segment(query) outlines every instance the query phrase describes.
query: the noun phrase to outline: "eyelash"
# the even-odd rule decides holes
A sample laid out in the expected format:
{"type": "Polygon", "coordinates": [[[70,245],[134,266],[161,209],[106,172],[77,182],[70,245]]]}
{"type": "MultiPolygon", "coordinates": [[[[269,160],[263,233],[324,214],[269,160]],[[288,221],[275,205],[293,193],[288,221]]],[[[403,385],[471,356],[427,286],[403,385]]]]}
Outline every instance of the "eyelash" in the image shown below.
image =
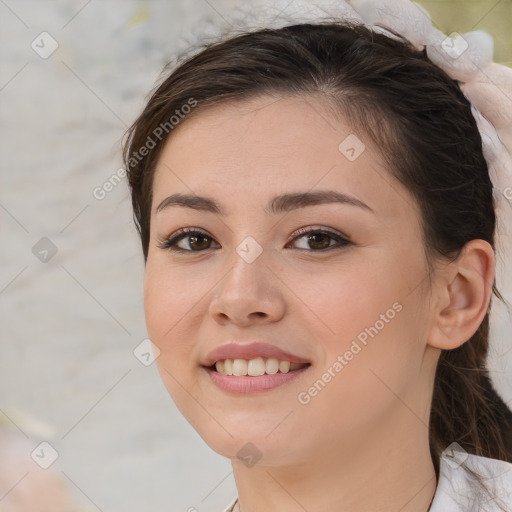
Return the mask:
{"type": "MultiPolygon", "coordinates": [[[[187,237],[200,235],[206,238],[214,240],[207,232],[194,228],[182,228],[172,235],[168,237],[158,240],[158,246],[160,249],[167,250],[177,253],[198,253],[206,251],[211,248],[197,251],[187,249],[183,249],[176,246],[178,242],[187,237]]],[[[310,234],[320,234],[327,235],[338,243],[325,248],[317,250],[299,248],[299,250],[310,252],[319,252],[324,253],[336,249],[341,249],[352,244],[348,239],[335,232],[322,228],[301,228],[294,233],[292,241],[310,234]]]]}

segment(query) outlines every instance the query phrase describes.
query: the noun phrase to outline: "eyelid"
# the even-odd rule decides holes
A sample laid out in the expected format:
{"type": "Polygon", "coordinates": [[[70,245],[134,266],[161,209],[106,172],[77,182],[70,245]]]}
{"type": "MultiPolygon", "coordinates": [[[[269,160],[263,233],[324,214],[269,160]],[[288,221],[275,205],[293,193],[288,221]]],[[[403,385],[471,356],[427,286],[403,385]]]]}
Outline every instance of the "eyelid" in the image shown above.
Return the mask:
{"type": "MultiPolygon", "coordinates": [[[[287,245],[294,241],[310,233],[325,234],[331,237],[336,243],[324,249],[316,250],[310,250],[302,248],[298,248],[298,250],[314,253],[323,253],[328,252],[332,249],[342,248],[349,245],[353,244],[349,237],[335,230],[321,226],[314,225],[300,228],[293,232],[286,244],[287,245]]],[[[219,245],[211,235],[206,231],[202,229],[193,227],[180,228],[180,229],[168,236],[158,240],[157,244],[160,249],[167,250],[177,253],[200,253],[208,251],[211,247],[207,249],[196,251],[181,248],[177,247],[177,243],[187,236],[185,235],[199,234],[208,238],[215,243],[219,245]]]]}
{"type": "Polygon", "coordinates": [[[326,248],[318,250],[314,250],[301,248],[296,248],[299,250],[308,253],[326,253],[336,249],[342,249],[353,244],[349,237],[336,230],[317,225],[313,225],[300,228],[290,235],[290,238],[288,244],[309,234],[324,234],[329,236],[335,243],[326,248]]]}
{"type": "Polygon", "coordinates": [[[193,227],[185,227],[179,229],[170,235],[165,237],[157,239],[157,245],[160,249],[167,250],[177,253],[190,253],[197,252],[195,253],[206,252],[204,251],[195,251],[178,248],[176,244],[188,235],[196,234],[200,234],[214,241],[216,240],[206,231],[202,229],[193,227]]]}
{"type": "Polygon", "coordinates": [[[289,241],[293,241],[293,240],[301,235],[305,235],[313,232],[316,233],[321,232],[319,233],[331,235],[336,238],[336,237],[344,239],[348,242],[350,241],[348,236],[346,236],[342,233],[332,229],[324,227],[320,225],[311,225],[313,226],[308,226],[300,228],[293,232],[290,236],[289,241]]]}

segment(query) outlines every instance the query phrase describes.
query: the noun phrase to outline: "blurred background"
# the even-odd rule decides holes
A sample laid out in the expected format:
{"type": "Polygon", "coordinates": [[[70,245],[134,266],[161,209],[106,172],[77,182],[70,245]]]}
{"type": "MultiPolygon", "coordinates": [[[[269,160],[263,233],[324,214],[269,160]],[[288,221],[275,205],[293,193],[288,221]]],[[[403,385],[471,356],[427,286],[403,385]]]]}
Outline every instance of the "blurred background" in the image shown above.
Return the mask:
{"type": "MultiPolygon", "coordinates": [[[[164,389],[154,364],[147,364],[142,295],[144,263],[133,223],[127,186],[121,174],[120,139],[143,106],[164,65],[200,34],[219,24],[239,2],[225,0],[0,0],[0,170],[1,174],[0,207],[2,238],[0,285],[0,512],[58,512],[221,511],[237,496],[229,461],[211,450],[183,418],[164,389]],[[33,505],[19,505],[21,499],[34,499],[33,505]],[[54,488],[49,507],[44,494],[54,488]]],[[[446,33],[486,29],[495,39],[495,61],[512,66],[512,4],[510,0],[446,1],[420,1],[431,15],[434,25],[446,33]]],[[[512,387],[504,376],[512,366],[512,350],[504,357],[493,354],[495,386],[506,399],[512,399],[512,387]]]]}

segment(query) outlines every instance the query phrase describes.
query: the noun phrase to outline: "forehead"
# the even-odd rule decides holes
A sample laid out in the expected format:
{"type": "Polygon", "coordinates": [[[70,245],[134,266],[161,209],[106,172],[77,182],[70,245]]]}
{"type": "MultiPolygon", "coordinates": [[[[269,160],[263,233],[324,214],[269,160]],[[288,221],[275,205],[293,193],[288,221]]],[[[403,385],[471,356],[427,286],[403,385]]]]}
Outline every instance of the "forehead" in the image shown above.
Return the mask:
{"type": "Polygon", "coordinates": [[[253,204],[264,205],[270,196],[300,190],[333,189],[355,196],[383,215],[410,214],[415,208],[411,197],[401,184],[385,170],[381,156],[365,134],[354,130],[348,123],[335,119],[326,104],[315,97],[281,96],[265,96],[217,105],[197,111],[175,128],[166,142],[156,167],[153,186],[153,207],[170,194],[177,192],[214,196],[233,209],[253,204]]]}

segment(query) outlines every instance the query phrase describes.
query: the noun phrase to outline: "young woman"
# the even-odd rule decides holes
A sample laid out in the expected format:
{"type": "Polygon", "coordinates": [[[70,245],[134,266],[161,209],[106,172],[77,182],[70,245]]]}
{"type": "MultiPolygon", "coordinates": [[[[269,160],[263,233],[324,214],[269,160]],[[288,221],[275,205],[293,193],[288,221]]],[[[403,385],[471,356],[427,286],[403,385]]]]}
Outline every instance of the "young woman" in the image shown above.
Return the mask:
{"type": "Polygon", "coordinates": [[[472,106],[455,80],[410,41],[346,18],[246,31],[208,45],[179,64],[157,89],[130,130],[124,151],[136,222],[146,262],[145,311],[149,336],[159,351],[157,362],[162,379],[181,412],[213,450],[231,459],[239,497],[226,510],[246,512],[304,511],[329,512],[512,510],[512,414],[492,386],[485,365],[489,336],[489,313],[495,282],[496,215],[490,171],[472,106]]]}

